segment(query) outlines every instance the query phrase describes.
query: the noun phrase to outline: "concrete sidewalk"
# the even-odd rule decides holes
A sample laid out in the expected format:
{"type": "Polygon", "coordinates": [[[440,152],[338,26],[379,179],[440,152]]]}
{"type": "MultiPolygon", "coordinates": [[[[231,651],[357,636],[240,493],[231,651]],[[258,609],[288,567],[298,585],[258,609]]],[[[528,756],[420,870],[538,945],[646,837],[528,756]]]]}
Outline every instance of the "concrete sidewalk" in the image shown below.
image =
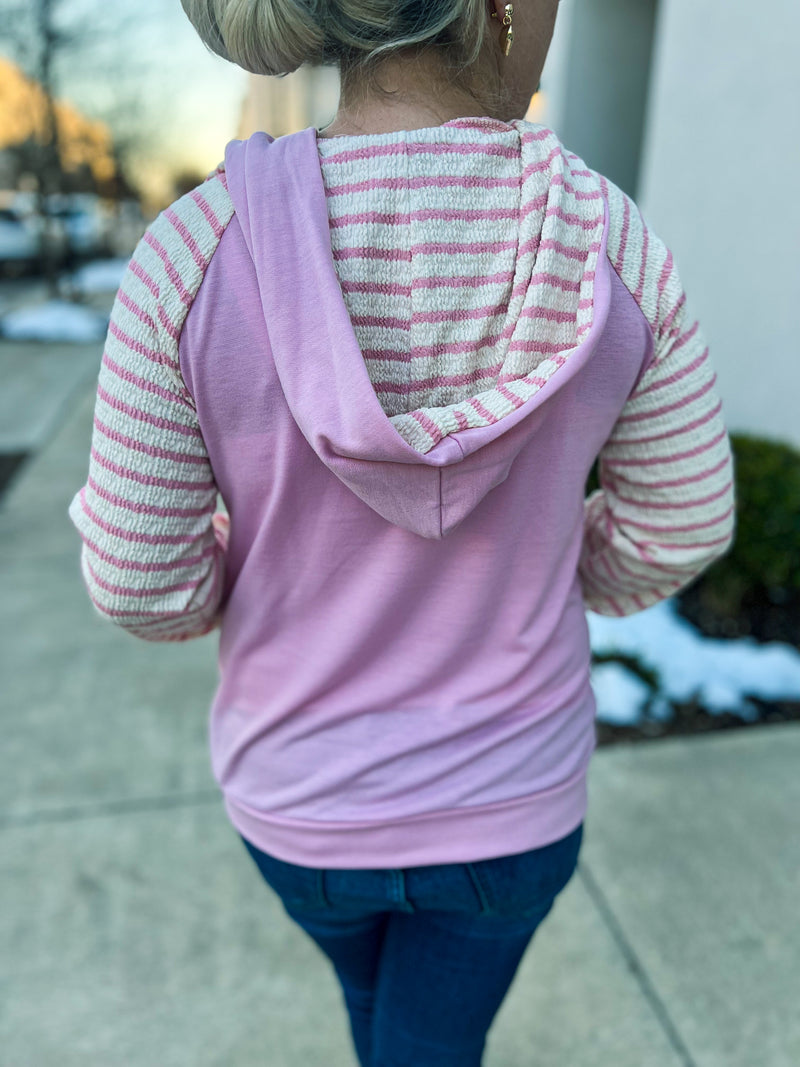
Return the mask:
{"type": "MultiPolygon", "coordinates": [[[[84,388],[69,417],[39,455],[29,461],[0,505],[0,574],[4,710],[0,778],[0,1065],[11,1067],[355,1067],[343,1006],[331,967],[264,885],[229,824],[208,764],[207,710],[216,681],[216,637],[163,647],[137,641],[96,617],[78,573],[79,539],[65,512],[87,471],[94,389],[84,388]]],[[[489,1035],[486,1067],[796,1067],[800,1062],[800,924],[796,915],[800,891],[800,729],[794,724],[599,750],[590,776],[590,808],[580,869],[537,934],[489,1035]]]]}

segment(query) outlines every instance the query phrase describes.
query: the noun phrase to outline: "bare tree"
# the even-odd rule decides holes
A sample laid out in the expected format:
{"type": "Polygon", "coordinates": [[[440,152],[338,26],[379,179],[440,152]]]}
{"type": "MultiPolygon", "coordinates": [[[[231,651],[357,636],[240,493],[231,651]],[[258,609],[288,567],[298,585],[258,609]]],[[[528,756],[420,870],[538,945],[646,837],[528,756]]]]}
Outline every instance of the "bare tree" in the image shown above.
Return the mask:
{"type": "MultiPolygon", "coordinates": [[[[121,74],[126,65],[124,53],[119,49],[111,62],[108,52],[109,41],[125,41],[126,24],[133,17],[121,15],[113,5],[93,6],[91,20],[74,0],[0,0],[0,49],[10,54],[20,67],[40,88],[43,98],[43,120],[35,150],[38,210],[43,222],[40,254],[43,271],[52,292],[57,289],[60,260],[59,247],[63,246],[63,236],[50,210],[51,197],[67,188],[62,161],[63,156],[56,107],[60,71],[64,63],[79,64],[100,74],[112,67],[115,86],[121,84],[121,74]]],[[[126,149],[122,138],[115,151],[118,158],[124,166],[126,149]]]]}

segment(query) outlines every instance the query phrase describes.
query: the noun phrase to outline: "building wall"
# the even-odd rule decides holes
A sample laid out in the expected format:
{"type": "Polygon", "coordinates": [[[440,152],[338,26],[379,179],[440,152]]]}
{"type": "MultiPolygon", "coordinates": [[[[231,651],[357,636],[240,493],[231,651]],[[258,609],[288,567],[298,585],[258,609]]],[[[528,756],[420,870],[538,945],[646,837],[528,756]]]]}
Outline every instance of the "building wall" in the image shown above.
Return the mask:
{"type": "Polygon", "coordinates": [[[645,78],[643,122],[637,126],[634,106],[609,108],[609,101],[622,98],[647,46],[642,18],[598,29],[598,16],[605,11],[612,22],[629,0],[562,0],[553,45],[542,80],[546,104],[544,121],[557,130],[568,147],[635,196],[648,222],[672,249],[687,293],[690,312],[699,318],[712,350],[726,419],[731,430],[779,439],[800,448],[800,344],[794,320],[800,287],[800,196],[793,190],[800,170],[800,66],[795,55],[800,32],[800,4],[795,0],[767,0],[761,5],[735,0],[659,0],[652,25],[652,58],[645,78]],[[628,70],[620,41],[632,49],[628,70]]]}
{"type": "Polygon", "coordinates": [[[636,195],[640,161],[640,150],[645,119],[656,8],[656,0],[571,0],[571,30],[566,47],[565,71],[580,72],[580,77],[570,76],[564,87],[560,132],[565,142],[582,156],[595,169],[604,174],[632,196],[636,195]]]}
{"type": "Polygon", "coordinates": [[[800,291],[800,196],[796,190],[800,166],[800,65],[797,60],[797,41],[800,36],[800,6],[796,0],[768,0],[760,5],[728,0],[662,0],[642,164],[640,203],[647,218],[673,249],[693,308],[700,318],[714,353],[726,416],[732,428],[784,440],[800,447],[800,344],[797,320],[800,291]]]}

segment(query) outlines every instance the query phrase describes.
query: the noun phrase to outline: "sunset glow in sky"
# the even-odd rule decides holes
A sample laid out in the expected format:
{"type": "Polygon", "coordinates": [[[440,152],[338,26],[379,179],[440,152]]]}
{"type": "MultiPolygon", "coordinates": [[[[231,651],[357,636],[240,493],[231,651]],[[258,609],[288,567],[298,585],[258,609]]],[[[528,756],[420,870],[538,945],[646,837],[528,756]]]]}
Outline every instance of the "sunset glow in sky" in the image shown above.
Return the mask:
{"type": "MultiPolygon", "coordinates": [[[[182,10],[179,0],[115,0],[118,8],[138,11],[138,31],[132,45],[138,52],[135,59],[148,73],[139,80],[141,105],[153,116],[154,133],[151,150],[143,152],[136,175],[144,188],[156,195],[160,187],[168,185],[172,175],[183,168],[209,172],[222,160],[226,143],[236,137],[240,111],[248,76],[243,70],[211,54],[202,43],[182,10]]],[[[73,83],[75,96],[90,110],[92,95],[98,89],[91,79],[80,80],[76,71],[73,83]]]]}
{"type": "MultiPolygon", "coordinates": [[[[133,24],[100,47],[101,71],[84,61],[69,59],[57,65],[57,97],[68,101],[90,119],[102,113],[103,106],[116,92],[112,74],[118,65],[127,88],[121,90],[143,114],[149,134],[147,144],[136,159],[135,176],[146,193],[159,200],[171,187],[171,176],[185,168],[208,173],[223,159],[225,144],[237,135],[241,104],[249,77],[243,70],[209,53],[188,21],[178,0],[114,0],[113,15],[122,19],[133,15],[133,24]]],[[[80,16],[82,24],[92,26],[92,15],[108,9],[98,0],[61,0],[65,16],[80,16]]],[[[0,54],[11,54],[1,38],[0,54]]],[[[0,14],[7,1],[0,0],[0,14]]]]}

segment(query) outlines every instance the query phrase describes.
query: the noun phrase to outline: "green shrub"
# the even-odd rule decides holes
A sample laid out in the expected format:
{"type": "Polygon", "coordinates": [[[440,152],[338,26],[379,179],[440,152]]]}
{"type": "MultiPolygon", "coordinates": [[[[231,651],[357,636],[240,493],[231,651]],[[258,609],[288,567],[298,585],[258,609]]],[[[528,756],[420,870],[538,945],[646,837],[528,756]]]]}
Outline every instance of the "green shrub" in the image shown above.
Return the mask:
{"type": "MultiPolygon", "coordinates": [[[[731,434],[734,463],[736,532],[734,543],[726,555],[711,566],[676,598],[680,613],[709,636],[733,637],[751,635],[760,640],[783,640],[800,647],[800,453],[786,444],[743,434],[731,434]]],[[[598,465],[596,461],[591,470],[586,489],[587,495],[598,487],[598,465]]]]}
{"type": "Polygon", "coordinates": [[[800,646],[800,453],[785,444],[741,434],[731,434],[734,463],[736,532],[734,543],[728,553],[709,568],[689,587],[677,596],[680,612],[707,633],[717,636],[741,636],[749,634],[761,640],[783,640],[800,646]]]}

